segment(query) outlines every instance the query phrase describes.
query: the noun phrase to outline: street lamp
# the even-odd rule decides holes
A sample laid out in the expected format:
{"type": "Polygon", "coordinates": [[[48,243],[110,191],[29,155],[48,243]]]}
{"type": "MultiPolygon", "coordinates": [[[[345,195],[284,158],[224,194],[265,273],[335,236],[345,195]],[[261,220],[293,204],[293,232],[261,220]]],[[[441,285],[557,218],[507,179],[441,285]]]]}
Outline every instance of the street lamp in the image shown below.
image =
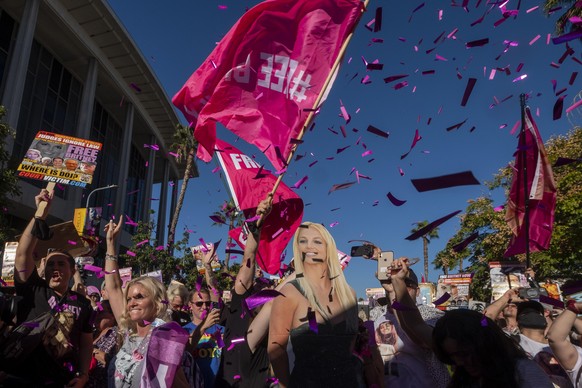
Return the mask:
{"type": "Polygon", "coordinates": [[[96,192],[98,191],[116,188],[118,187],[118,185],[112,184],[110,185],[94,189],[95,190],[91,191],[87,197],[86,206],[86,212],[88,212],[89,205],[91,196],[96,192]]]}
{"type": "MultiPolygon", "coordinates": [[[[87,219],[89,216],[89,209],[90,199],[93,194],[98,191],[116,188],[118,187],[118,185],[112,184],[110,185],[94,189],[95,190],[91,191],[87,197],[86,203],[85,214],[85,226],[87,226],[87,219]]],[[[85,228],[83,229],[87,230],[89,229],[85,228]]]]}

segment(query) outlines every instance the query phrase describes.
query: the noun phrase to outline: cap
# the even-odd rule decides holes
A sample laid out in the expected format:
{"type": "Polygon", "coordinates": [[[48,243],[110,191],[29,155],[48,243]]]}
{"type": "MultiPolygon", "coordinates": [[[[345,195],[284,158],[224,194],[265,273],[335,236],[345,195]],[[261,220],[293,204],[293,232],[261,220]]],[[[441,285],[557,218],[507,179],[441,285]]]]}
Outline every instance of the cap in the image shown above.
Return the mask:
{"type": "Polygon", "coordinates": [[[88,286],[87,289],[87,295],[98,294],[100,295],[100,292],[98,288],[94,286],[88,286]]]}
{"type": "Polygon", "coordinates": [[[517,304],[517,322],[520,327],[530,328],[537,329],[546,329],[547,323],[544,314],[544,308],[540,302],[534,301],[527,301],[525,302],[521,302],[517,304]]]}

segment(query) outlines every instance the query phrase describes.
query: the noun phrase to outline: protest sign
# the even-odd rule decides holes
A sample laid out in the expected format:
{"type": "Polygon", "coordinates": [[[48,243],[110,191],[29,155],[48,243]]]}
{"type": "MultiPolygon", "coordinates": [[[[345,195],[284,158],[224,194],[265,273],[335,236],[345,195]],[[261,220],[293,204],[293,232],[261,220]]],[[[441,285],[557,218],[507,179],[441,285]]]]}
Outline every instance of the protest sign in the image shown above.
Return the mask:
{"type": "Polygon", "coordinates": [[[126,284],[130,281],[132,280],[132,269],[131,267],[127,267],[125,268],[120,268],[118,271],[122,281],[122,288],[125,288],[126,284]]]}
{"type": "Polygon", "coordinates": [[[75,208],[74,214],[73,223],[79,235],[87,234],[91,236],[98,234],[100,224],[102,216],[102,207],[92,207],[90,208],[75,208]]]}
{"type": "Polygon", "coordinates": [[[527,280],[524,274],[525,270],[525,263],[515,262],[491,262],[489,263],[492,294],[492,302],[496,300],[504,294],[509,288],[522,287],[529,287],[527,280]]]}
{"type": "MultiPolygon", "coordinates": [[[[200,275],[205,275],[205,268],[202,259],[203,255],[210,251],[214,249],[214,243],[207,243],[204,245],[201,244],[190,248],[193,256],[196,261],[197,270],[200,275]]],[[[221,267],[217,253],[218,252],[214,252],[215,256],[211,262],[211,267],[214,272],[219,271],[221,267]]]]}
{"type": "Polygon", "coordinates": [[[459,308],[468,308],[470,297],[469,287],[472,281],[473,273],[459,273],[461,274],[445,275],[440,275],[437,284],[436,298],[439,299],[446,293],[452,296],[439,307],[447,310],[459,308]]]}
{"type": "Polygon", "coordinates": [[[102,147],[102,143],[43,131],[39,131],[25,155],[24,159],[17,169],[19,177],[27,178],[66,185],[81,187],[85,187],[92,182],[98,155],[102,147]]]}
{"type": "Polygon", "coordinates": [[[3,254],[2,263],[1,277],[6,286],[14,286],[14,277],[15,259],[18,242],[6,242],[3,254]]]}
{"type": "Polygon", "coordinates": [[[156,279],[163,283],[162,272],[161,270],[154,270],[156,271],[149,272],[143,275],[146,276],[151,277],[156,279]]]}

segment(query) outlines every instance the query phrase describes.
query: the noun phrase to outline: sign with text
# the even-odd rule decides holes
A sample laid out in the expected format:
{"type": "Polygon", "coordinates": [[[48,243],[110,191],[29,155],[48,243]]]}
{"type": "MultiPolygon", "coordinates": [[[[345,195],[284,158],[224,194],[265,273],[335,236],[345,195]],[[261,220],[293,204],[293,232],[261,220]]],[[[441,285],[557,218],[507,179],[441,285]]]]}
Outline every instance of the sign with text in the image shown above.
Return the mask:
{"type": "Polygon", "coordinates": [[[6,286],[14,286],[14,274],[15,262],[16,250],[18,246],[18,242],[6,242],[5,244],[2,261],[1,277],[6,286]]]}
{"type": "Polygon", "coordinates": [[[470,285],[472,281],[473,273],[458,273],[460,274],[440,275],[437,283],[436,298],[438,299],[448,292],[451,297],[438,307],[446,309],[447,310],[459,308],[469,308],[470,292],[470,285]]]}
{"type": "Polygon", "coordinates": [[[72,186],[85,187],[92,182],[98,155],[102,148],[102,144],[97,142],[43,131],[39,131],[18,168],[18,177],[28,178],[72,186]]]}

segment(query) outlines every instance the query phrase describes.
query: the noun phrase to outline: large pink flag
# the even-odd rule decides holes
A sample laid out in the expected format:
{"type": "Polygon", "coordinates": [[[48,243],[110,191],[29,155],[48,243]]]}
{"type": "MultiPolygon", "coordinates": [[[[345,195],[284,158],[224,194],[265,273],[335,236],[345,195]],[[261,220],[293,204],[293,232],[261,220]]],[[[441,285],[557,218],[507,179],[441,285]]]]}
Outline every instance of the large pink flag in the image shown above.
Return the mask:
{"type": "MultiPolygon", "coordinates": [[[[303,202],[299,196],[281,181],[273,198],[273,207],[271,213],[265,218],[261,234],[257,256],[257,262],[262,269],[271,274],[275,274],[279,271],[282,253],[301,223],[303,211],[303,202]]],[[[221,165],[237,208],[243,211],[247,218],[255,216],[257,205],[273,190],[276,177],[269,172],[262,169],[254,160],[224,141],[216,139],[216,153],[221,165]]],[[[242,228],[235,228],[230,233],[241,247],[244,247],[245,237],[242,232],[242,228]]]]}
{"type": "Polygon", "coordinates": [[[512,230],[514,235],[504,255],[506,257],[526,252],[526,233],[529,233],[529,252],[548,250],[550,244],[553,225],[556,199],[556,187],[551,166],[548,159],[542,139],[529,109],[525,107],[525,131],[520,135],[511,189],[507,205],[506,220],[512,230]],[[525,227],[525,190],[527,190],[529,201],[529,231],[525,227]],[[527,187],[524,188],[524,166],[527,166],[527,187]]]}
{"type": "Polygon", "coordinates": [[[345,39],[354,27],[362,10],[362,3],[358,0],[267,0],[246,12],[232,28],[173,98],[174,105],[179,108],[194,128],[194,136],[199,141],[198,157],[207,162],[211,160],[216,139],[216,121],[220,123],[246,141],[257,146],[277,169],[282,168],[290,151],[292,139],[299,134],[311,109],[322,89],[345,39]]]}

